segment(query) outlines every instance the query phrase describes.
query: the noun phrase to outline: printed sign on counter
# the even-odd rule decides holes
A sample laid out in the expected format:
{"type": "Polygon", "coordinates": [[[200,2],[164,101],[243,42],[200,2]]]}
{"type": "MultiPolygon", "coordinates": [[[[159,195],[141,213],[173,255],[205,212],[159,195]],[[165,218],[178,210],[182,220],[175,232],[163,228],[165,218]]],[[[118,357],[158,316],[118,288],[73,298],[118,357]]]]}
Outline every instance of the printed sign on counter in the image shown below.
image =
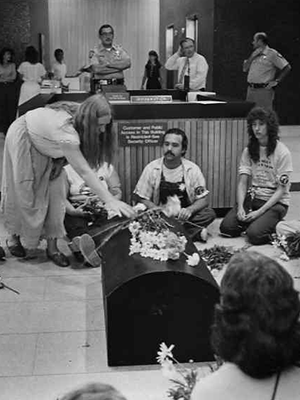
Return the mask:
{"type": "Polygon", "coordinates": [[[116,102],[129,101],[129,93],[125,92],[106,92],[105,96],[109,102],[116,102]]]}
{"type": "Polygon", "coordinates": [[[118,127],[119,145],[124,147],[125,146],[148,146],[161,145],[163,136],[167,129],[167,122],[136,123],[126,122],[128,123],[119,123],[118,127]]]}
{"type": "Polygon", "coordinates": [[[154,103],[172,103],[172,96],[170,95],[142,95],[138,96],[131,96],[130,99],[131,103],[147,103],[145,104],[154,103]]]}

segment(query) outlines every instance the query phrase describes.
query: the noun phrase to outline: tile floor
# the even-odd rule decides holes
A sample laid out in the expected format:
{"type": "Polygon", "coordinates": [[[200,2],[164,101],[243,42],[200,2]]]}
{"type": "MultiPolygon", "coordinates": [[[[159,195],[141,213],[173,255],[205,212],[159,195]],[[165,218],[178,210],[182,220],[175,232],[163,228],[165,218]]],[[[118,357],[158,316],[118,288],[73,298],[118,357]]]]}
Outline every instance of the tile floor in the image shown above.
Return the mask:
{"type": "MultiPolygon", "coordinates": [[[[101,269],[83,269],[75,262],[73,268],[59,268],[47,260],[42,249],[38,259],[24,262],[11,257],[7,249],[7,260],[0,263],[0,274],[5,282],[20,292],[20,296],[6,289],[0,291],[0,398],[8,400],[54,400],[67,391],[84,383],[94,381],[110,383],[122,391],[129,400],[167,400],[166,391],[170,385],[167,379],[162,376],[158,366],[128,367],[107,367],[105,331],[101,286],[101,269]]],[[[244,238],[228,239],[218,236],[219,219],[209,227],[210,237],[207,245],[199,244],[199,249],[216,244],[230,246],[234,249],[243,247],[245,243],[244,238]]],[[[294,278],[296,287],[300,290],[300,260],[281,262],[294,278]]],[[[300,192],[293,192],[291,205],[287,218],[300,218],[300,192]]],[[[279,251],[267,245],[251,248],[278,259],[279,251]]],[[[0,216],[0,241],[4,244],[6,233],[0,216]]],[[[60,246],[66,254],[71,254],[63,241],[60,246]]],[[[207,369],[203,365],[200,370],[203,375],[207,374],[207,369]]],[[[215,277],[218,282],[221,278],[221,273],[215,277]]],[[[296,171],[300,171],[300,164],[296,171]]]]}

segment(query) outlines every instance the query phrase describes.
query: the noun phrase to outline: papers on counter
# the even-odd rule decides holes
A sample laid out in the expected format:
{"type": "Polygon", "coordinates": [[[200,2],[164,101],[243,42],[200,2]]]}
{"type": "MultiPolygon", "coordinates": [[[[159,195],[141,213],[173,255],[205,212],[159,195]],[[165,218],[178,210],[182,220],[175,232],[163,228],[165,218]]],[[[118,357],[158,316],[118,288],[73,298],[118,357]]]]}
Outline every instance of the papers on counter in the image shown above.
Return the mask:
{"type": "Polygon", "coordinates": [[[204,105],[213,104],[223,104],[221,103],[225,104],[227,102],[223,101],[213,101],[209,100],[207,101],[203,100],[205,101],[197,101],[197,103],[204,104],[204,105]]]}
{"type": "Polygon", "coordinates": [[[208,96],[212,96],[216,95],[216,92],[212,92],[196,91],[190,91],[192,92],[188,92],[187,97],[188,102],[192,102],[197,100],[197,95],[204,96],[202,97],[208,96]]]}

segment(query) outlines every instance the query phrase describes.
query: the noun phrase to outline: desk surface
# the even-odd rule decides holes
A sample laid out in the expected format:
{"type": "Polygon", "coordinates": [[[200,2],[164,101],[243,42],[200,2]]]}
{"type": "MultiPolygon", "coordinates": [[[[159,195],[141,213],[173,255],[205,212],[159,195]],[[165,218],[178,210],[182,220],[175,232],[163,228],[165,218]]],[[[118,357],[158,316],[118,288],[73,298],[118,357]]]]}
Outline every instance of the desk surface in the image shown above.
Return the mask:
{"type": "MultiPolygon", "coordinates": [[[[245,118],[247,114],[253,106],[253,103],[218,95],[214,96],[205,96],[201,97],[199,102],[185,102],[186,93],[182,91],[171,91],[161,91],[160,94],[171,94],[173,99],[173,103],[155,103],[151,104],[123,102],[113,102],[112,106],[115,120],[151,119],[176,119],[180,118],[184,119],[191,118],[245,118]],[[220,103],[213,103],[216,101],[220,103]]],[[[19,114],[21,115],[32,109],[45,106],[47,104],[63,100],[83,102],[91,93],[74,93],[70,92],[59,94],[55,93],[43,94],[39,94],[19,107],[19,114]]],[[[139,91],[129,91],[130,95],[136,95],[140,96],[144,94],[157,95],[157,91],[139,91]]]]}

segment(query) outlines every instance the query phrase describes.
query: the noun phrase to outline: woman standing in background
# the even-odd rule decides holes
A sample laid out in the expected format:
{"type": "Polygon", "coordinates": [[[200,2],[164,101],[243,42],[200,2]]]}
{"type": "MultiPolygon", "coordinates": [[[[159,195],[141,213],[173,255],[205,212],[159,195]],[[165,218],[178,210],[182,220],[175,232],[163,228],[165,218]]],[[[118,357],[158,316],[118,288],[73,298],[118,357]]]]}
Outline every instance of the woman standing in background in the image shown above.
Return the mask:
{"type": "Polygon", "coordinates": [[[147,89],[161,89],[162,87],[162,80],[160,71],[161,67],[161,64],[158,58],[158,55],[156,51],[152,50],[148,53],[149,58],[147,63],[145,66],[144,75],[142,81],[141,87],[142,91],[144,89],[144,85],[147,79],[146,88],[147,89]]]}
{"type": "Polygon", "coordinates": [[[14,53],[11,48],[5,47],[0,52],[0,116],[1,122],[0,131],[6,134],[9,126],[15,119],[17,110],[18,96],[17,86],[15,82],[17,76],[15,63],[13,61],[13,57],[14,53]]]}
{"type": "Polygon", "coordinates": [[[19,102],[19,106],[31,98],[35,96],[40,93],[40,85],[42,78],[46,75],[46,71],[43,65],[38,61],[39,56],[38,52],[33,45],[26,48],[25,55],[25,61],[20,64],[18,70],[24,82],[21,87],[19,102]]]}

